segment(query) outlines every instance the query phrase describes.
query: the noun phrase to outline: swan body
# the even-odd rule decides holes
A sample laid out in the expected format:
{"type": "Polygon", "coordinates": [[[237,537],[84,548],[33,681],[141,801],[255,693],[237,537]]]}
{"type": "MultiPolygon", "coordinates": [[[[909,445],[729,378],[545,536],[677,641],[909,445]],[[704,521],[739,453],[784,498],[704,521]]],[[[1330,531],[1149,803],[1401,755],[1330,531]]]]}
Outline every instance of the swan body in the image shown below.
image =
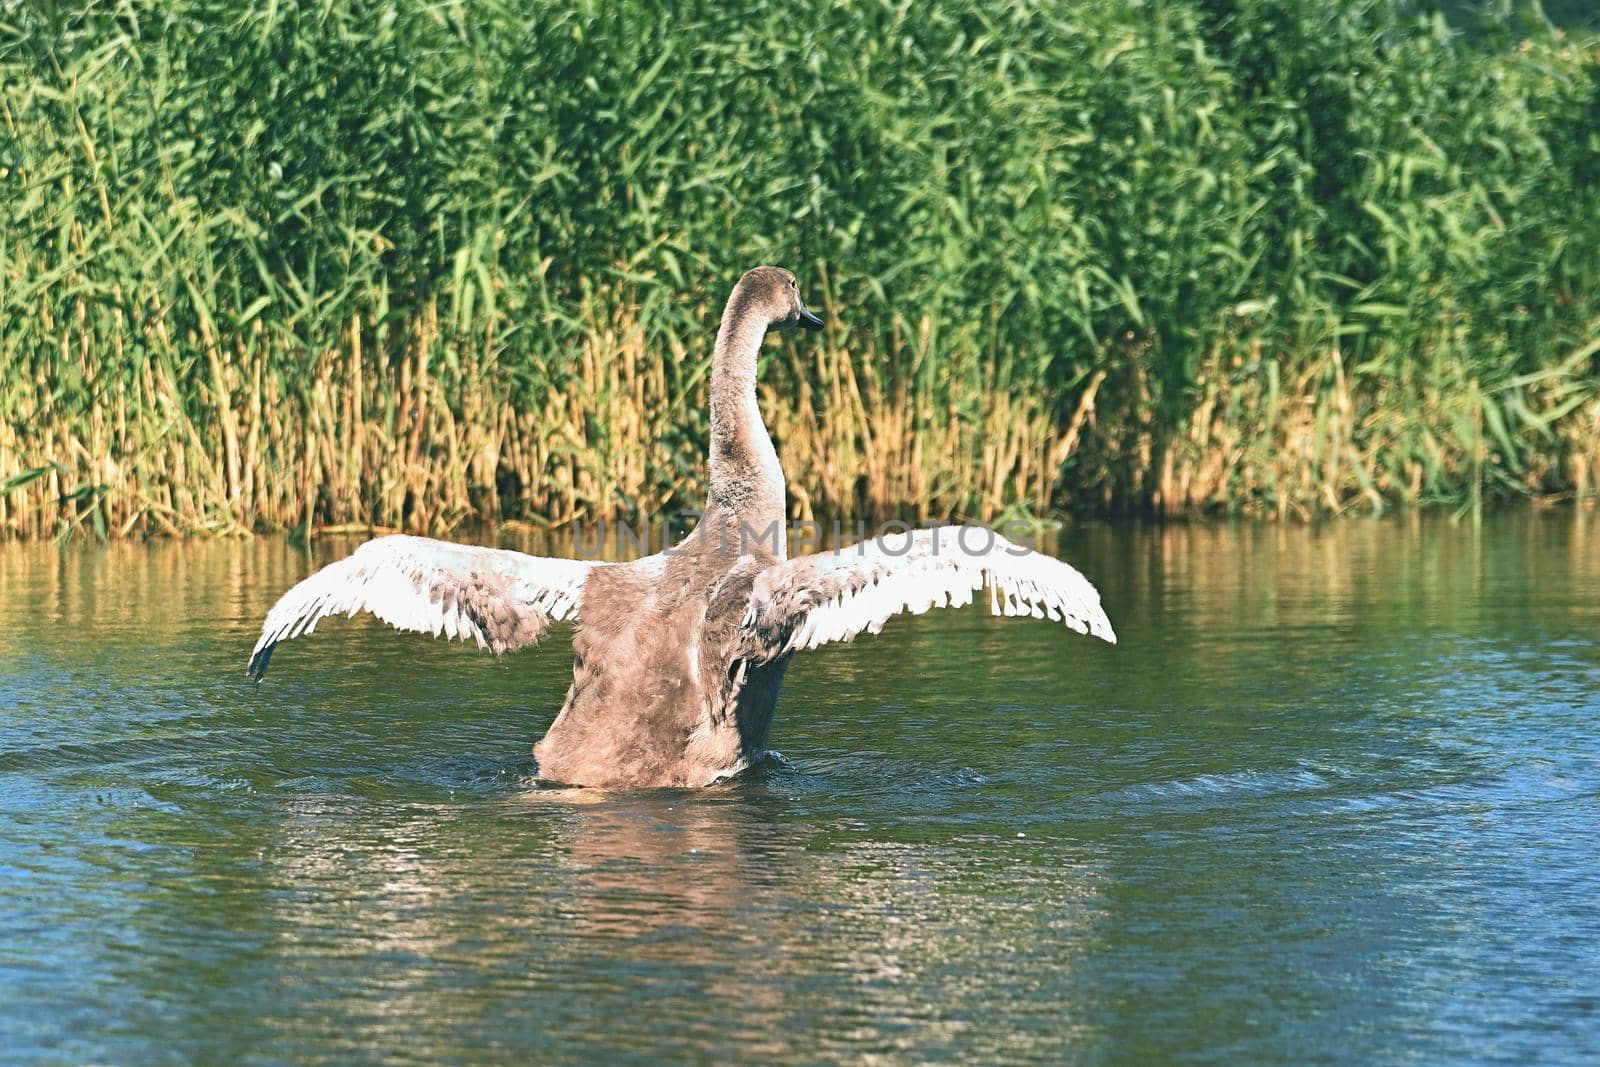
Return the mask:
{"type": "Polygon", "coordinates": [[[628,564],[542,557],[401,535],[375,539],[292,587],[269,612],[247,669],[261,679],[277,643],[312,632],[327,615],[368,611],[396,628],[474,641],[498,655],[535,644],[553,621],[576,620],[573,682],[556,720],[534,748],[540,778],[555,783],[615,788],[700,787],[737,774],[764,757],[782,679],[793,653],[880,629],[892,615],[966,604],[987,585],[993,612],[1051,619],[1111,642],[1116,638],[1093,586],[1071,566],[979,528],[946,526],[878,537],[830,553],[787,558],[784,477],[756,401],[756,356],[769,329],[822,327],[801,300],[790,271],[760,266],[743,275],[726,304],[713,355],[708,499],[697,528],[675,547],[628,564]]]}

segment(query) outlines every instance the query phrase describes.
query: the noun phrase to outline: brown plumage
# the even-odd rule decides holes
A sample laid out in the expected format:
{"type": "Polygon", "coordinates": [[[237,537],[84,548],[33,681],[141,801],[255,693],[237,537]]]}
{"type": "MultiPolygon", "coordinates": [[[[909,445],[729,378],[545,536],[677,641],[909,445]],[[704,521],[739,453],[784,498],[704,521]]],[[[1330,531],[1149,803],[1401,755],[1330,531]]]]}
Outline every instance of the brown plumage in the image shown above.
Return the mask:
{"type": "Polygon", "coordinates": [[[703,786],[738,773],[764,757],[783,675],[794,651],[877,631],[889,615],[969,602],[973,591],[988,583],[995,612],[1054,619],[1114,642],[1094,588],[1070,566],[985,532],[948,527],[887,536],[823,555],[787,560],[784,478],[756,401],[756,363],[769,329],[822,327],[801,301],[790,271],[760,266],[746,273],[728,298],[713,354],[708,498],[698,528],[672,549],[628,564],[610,564],[545,558],[408,537],[379,538],[294,586],[270,612],[248,669],[259,680],[277,643],[311,631],[325,615],[368,610],[397,627],[474,640],[498,654],[534,644],[553,620],[576,618],[574,679],[559,715],[534,750],[540,777],[553,782],[614,788],[703,786]]]}

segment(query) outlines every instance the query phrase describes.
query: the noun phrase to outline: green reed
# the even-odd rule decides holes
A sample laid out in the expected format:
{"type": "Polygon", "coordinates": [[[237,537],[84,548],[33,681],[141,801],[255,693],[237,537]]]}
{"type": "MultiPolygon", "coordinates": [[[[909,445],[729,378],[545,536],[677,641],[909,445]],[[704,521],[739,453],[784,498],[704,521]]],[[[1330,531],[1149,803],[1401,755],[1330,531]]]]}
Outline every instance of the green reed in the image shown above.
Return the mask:
{"type": "Polygon", "coordinates": [[[439,530],[478,518],[556,522],[693,505],[700,488],[707,358],[721,299],[743,267],[789,263],[831,324],[822,339],[774,345],[762,391],[801,514],[1043,515],[1055,510],[1255,510],[1278,515],[1593,492],[1600,473],[1600,51],[1545,29],[1515,40],[1485,22],[1472,35],[1380,0],[1138,3],[586,4],[392,0],[245,5],[219,0],[14,5],[0,14],[0,528],[13,534],[223,531],[352,523],[439,530]]]}

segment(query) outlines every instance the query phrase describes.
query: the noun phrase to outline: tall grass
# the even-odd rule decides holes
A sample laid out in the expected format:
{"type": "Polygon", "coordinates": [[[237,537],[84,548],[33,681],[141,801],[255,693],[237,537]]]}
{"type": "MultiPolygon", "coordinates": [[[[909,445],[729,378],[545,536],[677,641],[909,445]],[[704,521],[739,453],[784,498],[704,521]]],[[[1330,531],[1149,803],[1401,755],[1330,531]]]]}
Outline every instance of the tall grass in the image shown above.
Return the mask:
{"type": "Polygon", "coordinates": [[[1384,0],[1109,3],[595,4],[389,0],[244,5],[216,0],[7,5],[0,35],[0,529],[22,536],[84,526],[112,533],[303,527],[352,522],[438,531],[478,518],[554,522],[693,506],[701,489],[707,360],[721,298],[745,266],[789,263],[831,323],[822,340],[772,346],[761,388],[800,514],[1042,515],[1056,509],[1234,509],[1298,515],[1407,502],[1467,505],[1519,495],[1593,495],[1600,465],[1600,54],[1593,39],[1460,35],[1439,17],[1408,16],[1384,0]]]}

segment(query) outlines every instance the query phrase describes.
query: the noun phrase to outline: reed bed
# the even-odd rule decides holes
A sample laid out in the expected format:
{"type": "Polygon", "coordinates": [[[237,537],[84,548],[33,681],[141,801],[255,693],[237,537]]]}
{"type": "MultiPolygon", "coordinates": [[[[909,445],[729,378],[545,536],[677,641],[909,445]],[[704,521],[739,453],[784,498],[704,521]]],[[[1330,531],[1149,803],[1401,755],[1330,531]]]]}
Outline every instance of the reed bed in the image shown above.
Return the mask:
{"type": "Polygon", "coordinates": [[[0,531],[13,536],[304,530],[352,524],[443,532],[466,522],[654,517],[699,503],[708,358],[721,299],[744,266],[789,263],[831,324],[821,338],[773,341],[760,388],[799,516],[1040,517],[1059,511],[1247,511],[1287,517],[1416,503],[1466,507],[1523,496],[1593,498],[1600,464],[1600,47],[1526,17],[1454,24],[1379,0],[1055,3],[566,5],[401,0],[249,6],[214,0],[125,1],[11,6],[0,11],[0,531]]]}

